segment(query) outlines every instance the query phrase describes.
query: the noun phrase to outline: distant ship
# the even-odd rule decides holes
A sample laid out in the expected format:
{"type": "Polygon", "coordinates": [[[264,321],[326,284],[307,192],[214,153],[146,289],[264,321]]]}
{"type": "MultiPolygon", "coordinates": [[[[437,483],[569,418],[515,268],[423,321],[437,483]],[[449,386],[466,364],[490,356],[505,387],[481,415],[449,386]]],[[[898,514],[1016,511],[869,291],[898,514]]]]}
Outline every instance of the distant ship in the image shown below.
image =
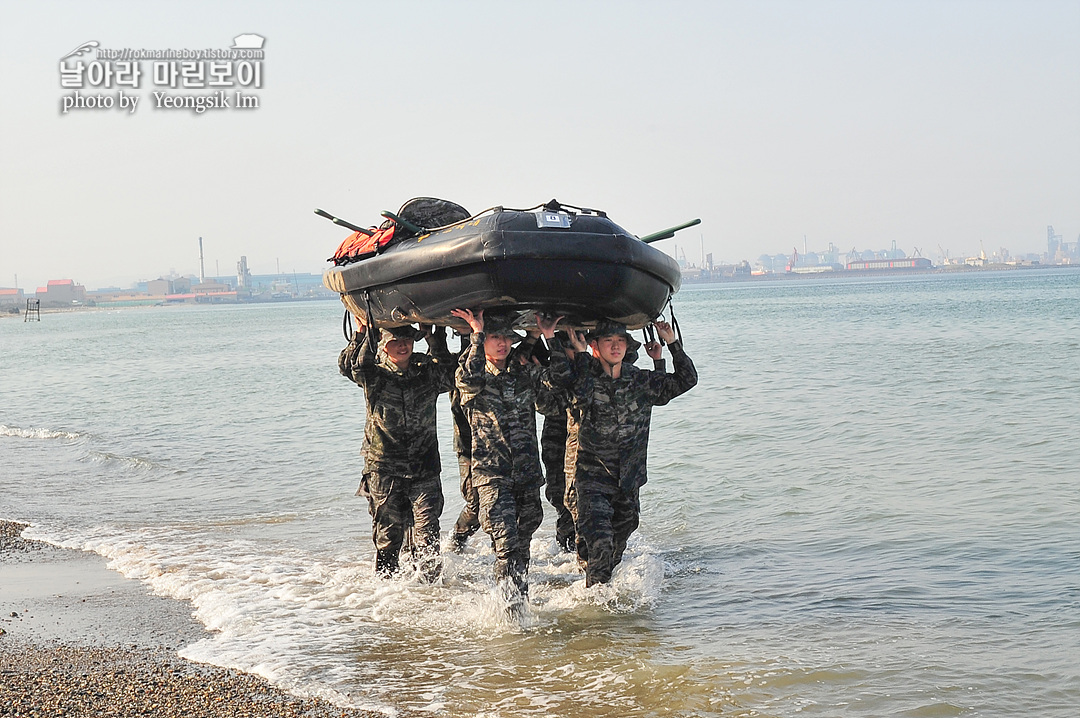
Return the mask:
{"type": "Polygon", "coordinates": [[[785,267],[786,273],[807,274],[813,274],[838,271],[844,268],[840,265],[835,263],[817,264],[806,264],[800,263],[800,258],[797,249],[795,249],[791,259],[785,267]]]}
{"type": "Polygon", "coordinates": [[[823,263],[807,264],[800,261],[800,256],[796,248],[784,271],[790,274],[814,274],[841,271],[878,271],[932,269],[933,265],[929,259],[920,256],[901,258],[853,259],[847,262],[846,266],[835,263],[823,263]]]}
{"type": "Polygon", "coordinates": [[[921,257],[911,257],[896,259],[877,259],[849,261],[845,268],[850,271],[883,270],[924,269],[930,269],[933,265],[929,259],[921,257]]]}

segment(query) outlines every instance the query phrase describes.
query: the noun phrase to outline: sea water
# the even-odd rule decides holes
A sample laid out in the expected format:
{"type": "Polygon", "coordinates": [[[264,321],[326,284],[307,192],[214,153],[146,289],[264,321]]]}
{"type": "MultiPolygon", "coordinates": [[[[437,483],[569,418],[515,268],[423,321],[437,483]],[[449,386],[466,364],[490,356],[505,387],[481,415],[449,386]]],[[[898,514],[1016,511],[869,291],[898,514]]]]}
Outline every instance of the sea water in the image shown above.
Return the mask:
{"type": "MultiPolygon", "coordinates": [[[[532,545],[530,605],[521,618],[508,617],[494,589],[490,543],[478,534],[461,557],[447,553],[442,581],[426,586],[411,576],[376,581],[366,504],[354,495],[361,468],[363,392],[337,373],[342,308],[335,302],[170,307],[48,313],[38,322],[0,320],[0,517],[32,523],[28,536],[103,554],[114,569],[190,606],[212,633],[181,651],[186,658],[256,673],[293,692],[384,711],[456,716],[1075,716],[1080,697],[1080,271],[1047,269],[858,279],[838,278],[687,286],[676,296],[676,314],[701,380],[694,390],[655,411],[641,525],[610,585],[587,589],[576,563],[556,548],[551,507],[532,545]]],[[[461,504],[446,401],[440,407],[446,534],[461,504]]]]}

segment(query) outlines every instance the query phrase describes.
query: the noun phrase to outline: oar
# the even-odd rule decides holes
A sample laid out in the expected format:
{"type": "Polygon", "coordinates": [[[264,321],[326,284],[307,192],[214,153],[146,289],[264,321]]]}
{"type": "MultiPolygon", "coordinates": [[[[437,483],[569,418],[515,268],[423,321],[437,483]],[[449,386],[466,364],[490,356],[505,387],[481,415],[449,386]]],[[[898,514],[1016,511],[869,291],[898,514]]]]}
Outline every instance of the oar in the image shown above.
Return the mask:
{"type": "Polygon", "coordinates": [[[314,209],[314,213],[330,220],[337,225],[342,226],[356,232],[359,232],[368,236],[373,236],[373,231],[368,229],[362,228],[342,219],[336,217],[321,209],[314,209]]]}
{"type": "Polygon", "coordinates": [[[428,231],[400,217],[389,211],[383,211],[380,215],[392,220],[400,226],[409,231],[419,234],[423,234],[428,231]]]}
{"type": "Polygon", "coordinates": [[[675,232],[679,231],[686,228],[700,224],[701,219],[695,219],[685,223],[638,238],[645,243],[651,243],[657,241],[674,237],[675,232]]]}

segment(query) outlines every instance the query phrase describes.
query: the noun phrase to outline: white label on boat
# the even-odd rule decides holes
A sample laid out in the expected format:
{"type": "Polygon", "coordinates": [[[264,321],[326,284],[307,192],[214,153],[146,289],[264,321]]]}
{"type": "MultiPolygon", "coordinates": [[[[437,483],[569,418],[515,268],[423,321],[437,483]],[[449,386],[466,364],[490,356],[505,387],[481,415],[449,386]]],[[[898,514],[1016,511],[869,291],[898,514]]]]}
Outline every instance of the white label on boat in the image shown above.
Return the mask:
{"type": "Polygon", "coordinates": [[[569,215],[563,213],[551,212],[537,212],[536,216],[538,228],[550,227],[569,228],[571,224],[571,219],[569,215]]]}

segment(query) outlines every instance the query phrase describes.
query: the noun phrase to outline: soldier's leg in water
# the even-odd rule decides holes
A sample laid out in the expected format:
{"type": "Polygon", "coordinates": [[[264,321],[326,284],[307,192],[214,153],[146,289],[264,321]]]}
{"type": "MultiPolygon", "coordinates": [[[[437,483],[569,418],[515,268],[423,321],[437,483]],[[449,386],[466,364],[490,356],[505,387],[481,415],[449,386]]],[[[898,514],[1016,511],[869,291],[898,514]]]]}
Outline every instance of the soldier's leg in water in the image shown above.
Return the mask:
{"type": "Polygon", "coordinates": [[[399,565],[399,556],[404,537],[412,517],[411,505],[407,493],[401,485],[405,482],[398,477],[386,476],[373,472],[368,475],[369,507],[373,522],[372,533],[376,551],[376,574],[385,577],[396,571],[399,565]]]}
{"type": "Polygon", "coordinates": [[[586,555],[586,587],[609,581],[614,567],[613,558],[614,546],[612,526],[613,511],[610,499],[605,493],[592,489],[584,482],[579,482],[575,492],[577,511],[576,529],[580,557],[582,546],[586,555]]]}
{"type": "Polygon", "coordinates": [[[497,582],[504,582],[512,578],[517,569],[515,551],[518,538],[517,512],[512,488],[493,483],[475,487],[479,495],[480,519],[481,526],[491,538],[496,556],[494,567],[494,574],[497,582]]]}
{"type": "Polygon", "coordinates": [[[460,486],[464,504],[455,524],[451,537],[451,549],[458,553],[462,551],[468,540],[480,528],[479,513],[479,499],[476,489],[472,486],[471,477],[471,464],[468,458],[459,456],[460,486]]]}
{"type": "Polygon", "coordinates": [[[567,552],[574,552],[575,534],[573,516],[565,504],[566,480],[565,468],[566,444],[567,439],[566,418],[545,417],[541,440],[541,457],[544,465],[546,482],[545,497],[556,510],[556,541],[567,552]]]}
{"type": "Polygon", "coordinates": [[[565,504],[565,472],[550,472],[546,478],[545,495],[548,501],[556,510],[556,541],[562,549],[568,552],[574,552],[575,537],[574,520],[571,512],[565,504]]]}
{"type": "Polygon", "coordinates": [[[414,554],[418,562],[421,578],[429,582],[434,581],[440,574],[442,565],[439,555],[440,529],[439,521],[444,505],[441,482],[438,476],[413,480],[410,490],[410,497],[413,520],[414,554]]]}
{"type": "Polygon", "coordinates": [[[405,524],[403,541],[399,552],[399,556],[405,556],[414,557],[416,545],[414,534],[413,518],[411,512],[405,524]]]}
{"type": "Polygon", "coordinates": [[[535,486],[515,489],[515,500],[517,515],[517,536],[513,551],[513,560],[510,566],[515,583],[521,593],[526,594],[528,589],[527,581],[528,569],[530,561],[530,546],[533,535],[542,523],[543,517],[543,510],[539,487],[535,486]]]}
{"type": "Polygon", "coordinates": [[[640,516],[639,489],[635,488],[631,491],[620,491],[613,499],[613,516],[612,521],[613,543],[613,567],[620,563],[627,544],[628,539],[639,526],[640,516]]]}
{"type": "Polygon", "coordinates": [[[574,534],[575,532],[573,552],[576,554],[579,565],[584,568],[586,564],[588,556],[587,547],[581,532],[577,527],[579,514],[576,489],[573,483],[568,482],[564,495],[564,505],[572,517],[574,524],[574,534]]]}

